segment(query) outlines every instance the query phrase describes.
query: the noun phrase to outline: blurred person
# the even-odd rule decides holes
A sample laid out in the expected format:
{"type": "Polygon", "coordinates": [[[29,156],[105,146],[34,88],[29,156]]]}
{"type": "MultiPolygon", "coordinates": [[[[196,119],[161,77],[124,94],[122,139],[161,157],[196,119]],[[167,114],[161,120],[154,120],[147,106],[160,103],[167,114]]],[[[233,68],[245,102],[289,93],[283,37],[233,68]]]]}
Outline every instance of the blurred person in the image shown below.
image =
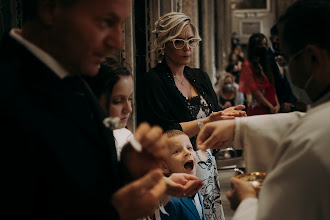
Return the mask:
{"type": "Polygon", "coordinates": [[[235,83],[233,75],[229,73],[226,73],[219,83],[219,88],[216,92],[218,96],[219,104],[222,109],[226,109],[226,108],[238,105],[243,105],[244,101],[244,96],[242,93],[238,92],[238,84],[235,83]]]}
{"type": "Polygon", "coordinates": [[[240,41],[238,37],[237,38],[237,33],[235,32],[232,33],[231,42],[231,50],[233,51],[234,50],[236,46],[240,45],[240,41]]]}
{"type": "Polygon", "coordinates": [[[257,116],[210,123],[203,128],[198,137],[197,144],[200,149],[213,148],[222,148],[226,142],[234,141],[236,147],[244,147],[247,158],[246,165],[250,172],[261,168],[268,172],[267,176],[262,185],[258,199],[252,186],[236,178],[231,178],[232,190],[227,193],[233,209],[237,209],[233,218],[235,220],[243,219],[292,220],[308,219],[315,220],[323,220],[330,219],[330,164],[329,132],[330,128],[330,120],[328,116],[330,109],[330,43],[328,37],[328,29],[318,27],[330,24],[330,3],[326,1],[298,1],[287,9],[284,15],[280,17],[279,28],[281,48],[287,60],[291,85],[297,98],[302,100],[307,104],[311,104],[312,108],[305,113],[297,112],[282,114],[257,116]]]}
{"type": "Polygon", "coordinates": [[[228,58],[228,65],[226,67],[226,72],[230,73],[234,76],[234,80],[237,84],[239,82],[239,78],[241,71],[242,63],[243,62],[238,60],[238,56],[235,52],[231,52],[228,58]]]}
{"type": "Polygon", "coordinates": [[[239,92],[252,95],[252,100],[247,109],[247,116],[266,114],[273,113],[273,114],[278,112],[280,107],[277,99],[276,92],[273,82],[273,75],[268,63],[267,54],[267,39],[264,35],[260,33],[255,33],[249,38],[247,60],[246,58],[244,62],[242,68],[239,84],[239,92]]]}
{"type": "MultiPolygon", "coordinates": [[[[172,12],[164,15],[155,22],[155,29],[153,32],[156,37],[154,50],[161,62],[144,75],[143,82],[143,95],[139,96],[140,101],[138,106],[139,110],[139,120],[146,121],[151,124],[161,126],[165,131],[174,129],[181,130],[189,136],[194,148],[197,134],[204,125],[212,121],[234,118],[236,116],[242,116],[246,114],[242,110],[245,106],[236,106],[220,111],[217,98],[208,75],[200,69],[192,68],[188,66],[191,60],[194,49],[200,40],[197,28],[191,22],[190,17],[183,13],[176,12],[172,12]]],[[[207,219],[224,219],[223,214],[220,196],[220,187],[217,175],[217,170],[214,156],[210,150],[205,153],[197,153],[198,160],[197,177],[205,182],[201,192],[204,198],[204,206],[207,219]]]]}
{"type": "Polygon", "coordinates": [[[270,31],[271,36],[270,37],[271,45],[268,50],[269,61],[270,63],[270,67],[272,70],[274,77],[274,82],[276,90],[276,94],[280,105],[280,112],[291,112],[295,110],[296,97],[292,94],[291,88],[286,75],[287,70],[286,63],[282,54],[280,50],[279,38],[279,34],[277,28],[277,24],[275,24],[270,31]]]}
{"type": "Polygon", "coordinates": [[[60,0],[27,0],[23,2],[24,25],[22,29],[13,29],[3,37],[0,47],[1,107],[1,135],[6,157],[4,161],[8,166],[3,176],[6,190],[2,197],[5,202],[5,215],[15,219],[134,219],[153,214],[167,188],[163,175],[158,165],[166,153],[165,140],[161,128],[142,124],[135,133],[136,140],[142,144],[143,150],[140,154],[135,151],[129,152],[125,156],[134,160],[118,162],[113,135],[103,124],[104,114],[82,77],[84,75],[93,76],[97,74],[100,64],[113,50],[121,48],[123,40],[122,25],[130,14],[131,0],[97,0],[93,1],[81,0],[68,1],[60,0]],[[139,159],[148,157],[152,164],[140,167],[139,159]],[[141,175],[134,179],[137,170],[141,175]]]}

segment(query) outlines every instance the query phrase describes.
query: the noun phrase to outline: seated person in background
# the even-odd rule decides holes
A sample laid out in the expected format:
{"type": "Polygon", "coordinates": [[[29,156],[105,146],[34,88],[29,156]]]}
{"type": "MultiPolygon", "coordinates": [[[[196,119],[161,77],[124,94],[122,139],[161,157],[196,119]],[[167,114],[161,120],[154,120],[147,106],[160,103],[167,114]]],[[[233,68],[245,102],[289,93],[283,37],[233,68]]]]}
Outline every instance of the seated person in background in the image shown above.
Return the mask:
{"type": "MultiPolygon", "coordinates": [[[[169,176],[175,173],[184,173],[194,175],[196,175],[197,157],[189,138],[186,134],[179,130],[169,130],[164,134],[169,138],[168,143],[169,148],[168,155],[165,159],[162,169],[165,176],[169,176]]],[[[155,214],[155,219],[168,219],[187,220],[191,220],[195,219],[198,220],[205,219],[205,215],[203,205],[203,200],[201,195],[199,191],[191,197],[181,198],[171,197],[167,195],[164,196],[163,201],[164,206],[166,212],[157,210],[155,214]]]]}
{"type": "Polygon", "coordinates": [[[132,104],[134,85],[132,76],[128,69],[122,65],[112,58],[108,58],[106,61],[101,64],[98,75],[94,77],[86,77],[86,80],[90,86],[105,113],[106,117],[115,118],[120,118],[119,125],[113,131],[113,133],[117,150],[118,158],[119,160],[121,150],[123,146],[127,143],[127,139],[132,135],[132,132],[126,128],[129,117],[132,111],[132,104]]]}
{"type": "Polygon", "coordinates": [[[217,93],[219,104],[222,109],[226,109],[226,108],[238,105],[242,105],[244,102],[244,97],[243,93],[238,92],[238,84],[235,83],[233,75],[229,73],[226,73],[224,77],[220,80],[219,84],[219,88],[217,92],[217,93]]]}
{"type": "Polygon", "coordinates": [[[227,72],[232,74],[236,83],[239,83],[239,79],[241,71],[243,61],[239,60],[240,58],[241,57],[234,52],[236,51],[232,51],[229,56],[228,59],[228,64],[225,70],[227,72]]]}

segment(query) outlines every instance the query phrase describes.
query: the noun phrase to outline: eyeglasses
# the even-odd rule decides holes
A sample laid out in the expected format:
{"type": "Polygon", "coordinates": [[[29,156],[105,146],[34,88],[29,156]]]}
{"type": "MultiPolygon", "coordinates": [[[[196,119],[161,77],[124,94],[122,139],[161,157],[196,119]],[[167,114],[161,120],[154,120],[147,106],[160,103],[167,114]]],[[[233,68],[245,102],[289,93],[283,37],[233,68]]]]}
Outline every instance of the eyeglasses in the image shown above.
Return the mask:
{"type": "Polygon", "coordinates": [[[198,44],[200,40],[201,39],[196,38],[192,38],[187,40],[181,39],[173,39],[171,40],[175,49],[180,49],[184,48],[186,44],[191,48],[195,48],[198,44]]]}
{"type": "Polygon", "coordinates": [[[304,52],[305,48],[302,49],[297,52],[292,56],[290,58],[286,57],[285,58],[287,65],[288,67],[290,63],[300,55],[304,52]]]}

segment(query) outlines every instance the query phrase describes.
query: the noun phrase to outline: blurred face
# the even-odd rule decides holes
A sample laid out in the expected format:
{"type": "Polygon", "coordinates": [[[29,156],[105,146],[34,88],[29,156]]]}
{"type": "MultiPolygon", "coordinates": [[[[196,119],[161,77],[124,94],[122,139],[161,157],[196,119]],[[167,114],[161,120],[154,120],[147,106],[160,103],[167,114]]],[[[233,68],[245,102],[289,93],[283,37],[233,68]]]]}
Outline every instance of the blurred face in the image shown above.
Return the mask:
{"type": "MultiPolygon", "coordinates": [[[[165,44],[164,55],[167,62],[173,65],[178,66],[184,66],[189,64],[191,60],[192,56],[193,48],[189,47],[189,45],[185,44],[185,46],[181,49],[176,49],[174,46],[172,41],[170,41],[165,44]]],[[[181,33],[175,38],[177,39],[181,39],[188,40],[194,38],[194,35],[192,29],[190,25],[186,25],[183,29],[181,33]]]]}
{"type": "Polygon", "coordinates": [[[224,81],[224,85],[228,85],[233,83],[232,78],[230,77],[226,77],[224,81]]]}
{"type": "Polygon", "coordinates": [[[97,75],[99,64],[115,49],[121,49],[123,40],[122,31],[122,25],[130,13],[131,0],[80,0],[74,5],[67,7],[63,7],[59,4],[57,4],[51,14],[52,18],[49,30],[49,40],[51,44],[48,49],[51,54],[72,74],[97,75]]]}
{"type": "Polygon", "coordinates": [[[169,154],[166,160],[165,164],[164,172],[169,175],[173,173],[185,173],[189,174],[194,175],[196,174],[196,170],[197,160],[195,151],[194,151],[189,138],[185,135],[180,135],[173,137],[169,138],[168,144],[170,149],[169,154]]]}
{"type": "Polygon", "coordinates": [[[120,119],[120,128],[122,128],[126,127],[128,119],[132,110],[133,88],[133,81],[131,76],[122,76],[118,82],[117,82],[113,88],[112,94],[111,95],[109,113],[110,117],[119,117],[120,119]]]}
{"type": "Polygon", "coordinates": [[[263,39],[259,45],[257,46],[261,47],[265,47],[266,49],[267,45],[267,42],[266,38],[263,38],[263,39]]]}

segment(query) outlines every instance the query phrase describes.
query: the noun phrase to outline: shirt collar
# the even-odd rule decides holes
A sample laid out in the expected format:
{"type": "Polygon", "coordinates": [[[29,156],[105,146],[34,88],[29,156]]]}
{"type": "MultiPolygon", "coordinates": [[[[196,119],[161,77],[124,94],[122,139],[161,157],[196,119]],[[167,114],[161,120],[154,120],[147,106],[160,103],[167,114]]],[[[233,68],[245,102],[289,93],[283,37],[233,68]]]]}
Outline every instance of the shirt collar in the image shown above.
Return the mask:
{"type": "Polygon", "coordinates": [[[13,38],[25,47],[35,56],[41,61],[48,67],[57,75],[62,79],[70,75],[68,71],[61,65],[49,54],[29,41],[22,37],[21,33],[21,29],[15,28],[11,30],[9,34],[13,38]]]}

